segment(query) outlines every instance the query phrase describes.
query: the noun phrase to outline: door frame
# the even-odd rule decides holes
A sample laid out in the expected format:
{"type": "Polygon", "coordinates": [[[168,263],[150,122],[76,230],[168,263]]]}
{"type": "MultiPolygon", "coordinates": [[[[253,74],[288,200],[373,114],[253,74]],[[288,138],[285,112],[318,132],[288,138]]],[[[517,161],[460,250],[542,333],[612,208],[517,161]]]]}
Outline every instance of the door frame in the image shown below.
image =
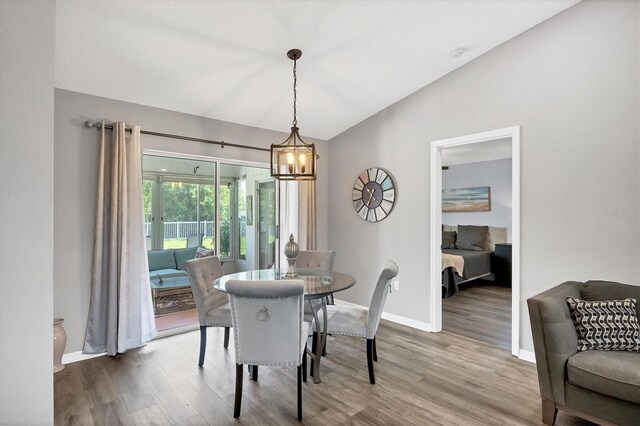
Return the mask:
{"type": "MultiPolygon", "coordinates": [[[[216,173],[215,178],[216,186],[218,186],[220,181],[220,166],[223,164],[249,167],[265,169],[270,169],[269,163],[264,163],[211,156],[196,154],[180,153],[176,152],[152,149],[143,149],[141,154],[155,156],[193,160],[205,161],[215,163],[216,173]]],[[[218,188],[216,188],[216,209],[215,213],[216,229],[216,253],[219,253],[220,235],[219,216],[220,218],[218,188]]],[[[279,200],[279,187],[276,183],[276,200],[279,200]]],[[[278,240],[275,246],[279,246],[279,235],[275,236],[278,240]]],[[[231,257],[234,261],[238,261],[235,254],[231,257]]],[[[277,220],[280,211],[276,210],[277,220]]]]}
{"type": "Polygon", "coordinates": [[[429,300],[431,329],[435,332],[442,332],[442,292],[441,288],[442,276],[441,270],[442,218],[442,148],[466,145],[498,139],[511,138],[512,148],[512,313],[512,346],[511,353],[516,357],[520,355],[520,286],[520,193],[521,189],[520,178],[520,125],[511,127],[440,140],[432,141],[430,151],[430,278],[429,300]]]}

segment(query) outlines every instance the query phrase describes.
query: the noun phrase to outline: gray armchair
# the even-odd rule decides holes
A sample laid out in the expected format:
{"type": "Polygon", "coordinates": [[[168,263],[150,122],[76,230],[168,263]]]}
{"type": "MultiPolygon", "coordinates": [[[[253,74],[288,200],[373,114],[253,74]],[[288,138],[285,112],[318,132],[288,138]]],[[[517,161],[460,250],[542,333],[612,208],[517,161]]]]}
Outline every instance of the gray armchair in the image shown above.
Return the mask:
{"type": "Polygon", "coordinates": [[[599,281],[565,282],[527,300],[532,329],[542,404],[542,421],[549,425],[554,424],[558,409],[598,422],[607,421],[622,425],[640,425],[640,353],[623,351],[600,351],[596,350],[577,352],[578,337],[565,299],[571,297],[586,300],[608,300],[634,298],[638,301],[637,313],[640,317],[640,287],[612,282],[599,281]]]}
{"type": "Polygon", "coordinates": [[[206,349],[207,333],[207,327],[224,327],[224,348],[228,348],[229,336],[229,329],[232,325],[231,314],[228,295],[213,288],[213,281],[218,278],[224,275],[220,261],[217,256],[207,256],[186,261],[181,264],[182,269],[186,271],[188,276],[194,298],[199,319],[201,340],[200,338],[199,366],[203,367],[206,349]]]}
{"type": "MultiPolygon", "coordinates": [[[[364,309],[332,305],[327,307],[327,334],[342,335],[362,338],[366,340],[368,372],[371,384],[375,384],[374,366],[373,362],[377,360],[376,335],[387,296],[390,290],[392,279],[396,277],[399,271],[398,266],[394,261],[388,260],[381,271],[372,296],[369,309],[364,309]]],[[[318,338],[317,333],[314,332],[314,347],[318,338]]],[[[322,323],[322,317],[318,316],[318,320],[322,323]]]]}
{"type": "Polygon", "coordinates": [[[243,364],[252,367],[252,379],[257,380],[257,366],[275,366],[292,365],[297,366],[297,420],[302,421],[302,380],[306,381],[306,374],[302,376],[302,371],[306,369],[306,345],[309,327],[309,323],[303,321],[304,289],[304,282],[299,280],[253,281],[237,281],[231,280],[226,283],[226,289],[229,294],[232,316],[236,357],[236,385],[234,409],[234,418],[240,417],[243,382],[243,364]]]}

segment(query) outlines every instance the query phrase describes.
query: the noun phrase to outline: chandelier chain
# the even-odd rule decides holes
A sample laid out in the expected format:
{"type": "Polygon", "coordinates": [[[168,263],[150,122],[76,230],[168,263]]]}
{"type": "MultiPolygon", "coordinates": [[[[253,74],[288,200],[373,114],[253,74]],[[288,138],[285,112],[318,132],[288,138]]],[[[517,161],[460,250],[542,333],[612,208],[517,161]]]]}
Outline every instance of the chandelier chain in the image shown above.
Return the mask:
{"type": "Polygon", "coordinates": [[[296,127],[298,122],[297,121],[297,76],[296,72],[297,66],[297,60],[295,59],[294,58],[293,75],[293,121],[292,123],[294,127],[296,127]]]}

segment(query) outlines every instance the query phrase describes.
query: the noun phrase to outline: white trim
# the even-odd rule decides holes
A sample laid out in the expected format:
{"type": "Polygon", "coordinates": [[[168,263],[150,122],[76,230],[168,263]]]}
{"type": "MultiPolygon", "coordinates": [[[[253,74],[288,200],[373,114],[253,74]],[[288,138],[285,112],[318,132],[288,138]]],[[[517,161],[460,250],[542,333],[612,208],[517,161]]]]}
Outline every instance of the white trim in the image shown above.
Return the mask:
{"type": "Polygon", "coordinates": [[[62,364],[69,364],[81,361],[106,355],[106,352],[97,354],[85,354],[81,351],[76,351],[78,352],[64,353],[62,359],[62,364]]]}
{"type": "Polygon", "coordinates": [[[429,291],[430,323],[436,333],[442,330],[441,261],[441,248],[442,202],[441,198],[442,188],[442,148],[447,147],[466,145],[496,139],[511,138],[512,144],[512,328],[512,355],[519,356],[520,350],[519,346],[520,316],[520,171],[520,126],[506,128],[441,140],[431,142],[430,159],[430,259],[430,286],[429,291]]]}
{"type": "Polygon", "coordinates": [[[530,362],[535,364],[536,363],[535,354],[534,352],[528,351],[520,348],[518,358],[522,360],[530,362]]]}
{"type": "MultiPolygon", "coordinates": [[[[432,330],[431,324],[424,322],[419,321],[409,318],[386,312],[383,311],[382,315],[382,319],[424,331],[431,332],[432,330]]],[[[364,309],[368,309],[367,307],[349,302],[337,299],[335,299],[336,305],[341,306],[357,308],[364,309]]]]}

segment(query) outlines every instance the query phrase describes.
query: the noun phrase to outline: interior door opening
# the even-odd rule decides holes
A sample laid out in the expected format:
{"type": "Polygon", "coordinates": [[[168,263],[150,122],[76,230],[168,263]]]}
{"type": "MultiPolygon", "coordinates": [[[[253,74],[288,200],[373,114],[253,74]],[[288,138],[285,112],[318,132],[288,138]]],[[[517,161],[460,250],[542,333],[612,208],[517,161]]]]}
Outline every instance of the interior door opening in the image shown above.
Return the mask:
{"type": "MultiPolygon", "coordinates": [[[[508,253],[510,266],[511,298],[503,301],[507,311],[509,303],[511,314],[510,322],[511,342],[502,342],[502,347],[511,349],[512,355],[519,356],[520,330],[520,206],[520,128],[514,127],[431,142],[431,180],[430,211],[431,215],[430,228],[431,235],[430,242],[430,314],[432,331],[438,332],[443,330],[443,290],[445,282],[444,275],[450,267],[446,267],[451,260],[446,260],[441,246],[449,244],[450,235],[446,235],[444,225],[452,226],[447,231],[451,232],[460,225],[489,226],[496,228],[506,228],[490,223],[487,216],[478,215],[475,219],[488,222],[464,223],[470,220],[449,216],[448,219],[459,223],[444,223],[443,218],[443,165],[443,154],[446,150],[456,148],[460,151],[472,151],[483,143],[488,144],[492,141],[507,140],[511,151],[511,195],[507,198],[511,208],[511,223],[503,241],[493,241],[503,245],[502,249],[497,246],[471,249],[490,251],[491,270],[478,273],[484,278],[495,278],[500,260],[496,261],[497,253],[505,257],[504,264],[508,253]]],[[[456,201],[456,195],[469,198],[458,200],[460,206],[471,205],[485,198],[490,202],[490,189],[479,189],[486,186],[479,183],[478,187],[456,188],[467,191],[455,193],[451,200],[456,201]]],[[[466,234],[462,241],[469,238],[469,229],[461,229],[466,234]]],[[[467,276],[463,272],[459,284],[465,285],[464,281],[467,276]]],[[[493,320],[489,314],[485,320],[489,323],[493,320]]],[[[500,278],[506,280],[503,268],[500,278]]],[[[485,312],[494,308],[484,308],[485,312]]],[[[501,319],[504,322],[504,315],[501,319]]]]}

